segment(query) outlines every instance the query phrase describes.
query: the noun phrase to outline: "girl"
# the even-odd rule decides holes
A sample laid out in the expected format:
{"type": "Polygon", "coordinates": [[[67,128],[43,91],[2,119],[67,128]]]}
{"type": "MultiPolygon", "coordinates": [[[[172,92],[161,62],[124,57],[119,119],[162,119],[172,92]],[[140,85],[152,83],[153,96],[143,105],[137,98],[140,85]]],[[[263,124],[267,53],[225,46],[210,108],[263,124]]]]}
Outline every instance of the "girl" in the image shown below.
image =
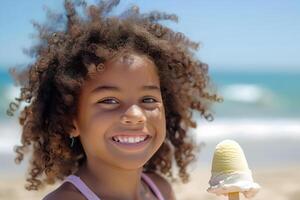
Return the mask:
{"type": "Polygon", "coordinates": [[[87,5],[84,1],[72,2],[66,0],[64,4],[66,15],[58,14],[48,11],[48,23],[42,25],[34,23],[39,32],[39,43],[30,49],[30,54],[35,57],[35,62],[29,65],[24,71],[18,72],[14,71],[15,78],[22,87],[20,97],[11,103],[8,113],[11,116],[22,101],[27,103],[21,112],[19,121],[22,126],[22,142],[15,150],[17,154],[16,162],[22,161],[24,155],[28,150],[32,152],[27,190],[37,190],[46,184],[52,184],[59,180],[65,180],[57,189],[46,196],[45,200],[60,199],[119,200],[164,199],[173,200],[175,196],[167,177],[173,178],[173,168],[178,167],[178,174],[183,182],[188,182],[187,166],[194,160],[196,147],[187,133],[189,127],[195,128],[196,124],[192,119],[192,111],[196,110],[208,120],[212,119],[208,111],[209,103],[221,100],[218,96],[209,92],[209,79],[207,73],[207,65],[197,60],[193,55],[198,46],[180,33],[175,32],[159,23],[162,20],[178,21],[176,16],[159,12],[141,13],[136,5],[117,16],[110,15],[112,8],[118,5],[119,0],[102,1],[97,5],[87,5]],[[83,8],[84,14],[79,14],[78,7],[83,8]]]}

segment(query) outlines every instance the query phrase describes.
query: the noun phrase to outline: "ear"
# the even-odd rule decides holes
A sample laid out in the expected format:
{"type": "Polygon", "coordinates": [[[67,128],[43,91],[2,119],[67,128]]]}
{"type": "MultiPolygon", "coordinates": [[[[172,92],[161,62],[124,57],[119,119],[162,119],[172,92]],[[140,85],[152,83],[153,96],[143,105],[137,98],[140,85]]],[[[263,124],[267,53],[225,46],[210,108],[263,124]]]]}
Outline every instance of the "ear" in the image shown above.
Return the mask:
{"type": "Polygon", "coordinates": [[[76,137],[80,135],[79,128],[78,124],[76,120],[73,120],[73,128],[70,134],[70,136],[76,137]]]}

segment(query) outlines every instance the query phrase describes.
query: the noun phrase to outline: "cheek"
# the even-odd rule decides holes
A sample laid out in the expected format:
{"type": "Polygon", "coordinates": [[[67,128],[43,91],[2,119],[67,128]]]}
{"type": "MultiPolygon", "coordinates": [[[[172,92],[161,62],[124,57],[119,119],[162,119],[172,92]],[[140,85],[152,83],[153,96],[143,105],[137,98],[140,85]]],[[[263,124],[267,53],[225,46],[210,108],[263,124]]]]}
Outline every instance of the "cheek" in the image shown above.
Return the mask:
{"type": "Polygon", "coordinates": [[[152,119],[151,120],[159,133],[164,137],[165,136],[166,128],[166,124],[164,108],[165,107],[161,106],[159,107],[154,109],[150,111],[147,111],[147,113],[148,119],[152,119]]]}
{"type": "Polygon", "coordinates": [[[116,116],[109,112],[101,111],[97,111],[96,109],[93,111],[89,113],[91,114],[87,118],[84,125],[84,129],[82,129],[81,134],[82,134],[86,137],[90,138],[91,137],[102,137],[105,133],[105,132],[111,125],[115,119],[116,116]]]}
{"type": "Polygon", "coordinates": [[[91,112],[90,116],[88,119],[85,124],[85,129],[82,130],[82,135],[81,139],[86,152],[88,152],[93,155],[96,153],[99,153],[105,151],[106,147],[105,140],[105,134],[107,130],[111,127],[114,121],[117,116],[116,115],[109,112],[95,110],[94,112],[91,112]]]}
{"type": "Polygon", "coordinates": [[[151,118],[155,119],[159,121],[165,120],[165,115],[164,108],[161,104],[161,106],[159,106],[156,108],[152,110],[148,110],[147,113],[148,117],[151,118]]]}
{"type": "Polygon", "coordinates": [[[92,113],[89,119],[87,125],[86,123],[87,132],[92,133],[92,134],[96,132],[100,133],[101,131],[105,130],[109,127],[110,127],[113,122],[115,121],[116,115],[110,112],[97,111],[93,113],[92,113]]]}

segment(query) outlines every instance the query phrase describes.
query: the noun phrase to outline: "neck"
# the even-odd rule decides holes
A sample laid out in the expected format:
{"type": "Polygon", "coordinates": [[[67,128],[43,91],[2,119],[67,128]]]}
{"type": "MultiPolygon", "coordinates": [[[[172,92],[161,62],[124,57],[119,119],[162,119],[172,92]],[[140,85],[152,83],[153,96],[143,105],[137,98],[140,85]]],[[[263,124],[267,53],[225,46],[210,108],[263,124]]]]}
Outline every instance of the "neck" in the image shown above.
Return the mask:
{"type": "Polygon", "coordinates": [[[97,161],[97,164],[92,160],[87,160],[85,164],[82,165],[76,174],[91,188],[96,195],[102,198],[107,199],[120,199],[125,200],[142,199],[142,194],[146,192],[145,186],[142,185],[141,178],[142,168],[135,169],[131,170],[122,169],[115,166],[108,165],[105,163],[97,161]]]}

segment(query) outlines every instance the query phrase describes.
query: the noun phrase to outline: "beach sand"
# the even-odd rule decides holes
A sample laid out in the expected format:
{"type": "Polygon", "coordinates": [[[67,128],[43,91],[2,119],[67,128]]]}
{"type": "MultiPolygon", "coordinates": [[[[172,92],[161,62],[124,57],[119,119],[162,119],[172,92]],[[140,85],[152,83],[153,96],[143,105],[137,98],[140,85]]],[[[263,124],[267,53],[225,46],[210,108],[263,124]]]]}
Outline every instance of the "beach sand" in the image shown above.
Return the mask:
{"type": "MultiPolygon", "coordinates": [[[[253,170],[253,174],[255,181],[261,185],[262,189],[253,200],[300,200],[300,164],[291,166],[266,168],[262,167],[253,170]]],[[[210,175],[210,170],[208,166],[204,167],[197,167],[191,174],[191,181],[186,184],[173,183],[173,188],[178,200],[207,200],[228,199],[222,196],[218,197],[212,194],[206,192],[210,175]]],[[[43,190],[37,192],[35,191],[27,191],[24,189],[24,180],[19,176],[11,176],[8,174],[2,174],[0,184],[0,199],[19,200],[17,199],[33,200],[37,200],[41,199],[50,191],[56,188],[58,184],[47,187],[43,190]]],[[[241,200],[246,198],[241,197],[241,200]]]]}
{"type": "MultiPolygon", "coordinates": [[[[210,179],[210,167],[211,161],[216,144],[224,139],[234,139],[240,143],[245,153],[255,181],[261,185],[262,189],[253,200],[300,200],[300,127],[298,122],[294,121],[290,124],[284,122],[281,128],[279,125],[280,121],[271,122],[265,126],[265,123],[254,121],[254,122],[230,121],[209,126],[202,125],[202,127],[195,131],[199,136],[198,140],[205,143],[197,160],[198,162],[190,168],[194,169],[191,173],[191,181],[186,184],[173,183],[173,186],[177,200],[225,200],[228,198],[222,196],[218,197],[207,192],[209,177],[210,179]]],[[[4,125],[0,127],[1,138],[0,143],[0,166],[0,200],[16,200],[20,199],[31,200],[39,200],[60,185],[49,186],[40,191],[26,191],[24,188],[25,180],[24,175],[26,171],[26,156],[24,162],[19,166],[13,162],[15,155],[12,155],[12,145],[16,143],[16,137],[12,138],[13,134],[18,132],[10,125],[4,125]]],[[[246,199],[241,196],[241,200],[246,199]]]]}

